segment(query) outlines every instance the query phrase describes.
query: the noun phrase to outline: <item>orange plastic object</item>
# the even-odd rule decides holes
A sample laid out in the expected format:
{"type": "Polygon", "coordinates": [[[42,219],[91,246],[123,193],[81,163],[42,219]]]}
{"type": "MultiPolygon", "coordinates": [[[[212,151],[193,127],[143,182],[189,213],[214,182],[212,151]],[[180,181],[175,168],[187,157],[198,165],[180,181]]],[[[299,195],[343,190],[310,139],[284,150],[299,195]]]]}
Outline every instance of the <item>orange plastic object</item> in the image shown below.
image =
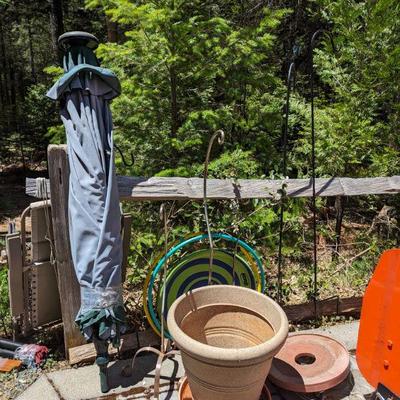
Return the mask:
{"type": "Polygon", "coordinates": [[[0,357],[0,372],[11,372],[13,369],[18,368],[21,366],[22,362],[19,360],[9,359],[0,357]]]}
{"type": "Polygon", "coordinates": [[[362,307],[356,356],[359,369],[369,383],[375,388],[381,383],[398,396],[400,392],[400,249],[392,249],[384,252],[381,257],[365,293],[362,307]]]}

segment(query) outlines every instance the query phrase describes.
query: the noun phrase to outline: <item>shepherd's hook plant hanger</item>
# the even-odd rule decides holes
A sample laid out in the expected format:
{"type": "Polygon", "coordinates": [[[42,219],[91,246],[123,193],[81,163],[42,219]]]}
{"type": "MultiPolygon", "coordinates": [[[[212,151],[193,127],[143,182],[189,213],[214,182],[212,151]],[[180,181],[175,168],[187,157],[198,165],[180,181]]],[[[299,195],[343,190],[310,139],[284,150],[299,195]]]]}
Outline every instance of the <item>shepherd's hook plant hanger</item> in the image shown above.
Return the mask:
{"type": "MultiPolygon", "coordinates": [[[[165,334],[165,317],[164,319],[166,303],[166,292],[164,289],[162,296],[161,328],[161,337],[160,350],[150,346],[141,348],[136,352],[131,365],[131,369],[133,370],[137,356],[144,352],[152,352],[158,356],[155,372],[154,380],[153,399],[159,400],[161,371],[162,364],[165,359],[173,356],[179,353],[178,351],[170,348],[170,341],[165,334]]],[[[162,278],[164,287],[166,282],[168,266],[168,259],[167,255],[168,251],[168,223],[169,219],[166,206],[163,202],[160,207],[160,218],[163,223],[164,233],[164,248],[165,254],[163,266],[163,274],[162,278]]]]}
{"type": "Polygon", "coordinates": [[[125,158],[124,154],[122,150],[119,146],[114,143],[114,147],[119,153],[122,161],[124,165],[124,166],[128,167],[132,167],[134,164],[135,163],[135,159],[132,152],[129,153],[130,157],[130,162],[128,163],[125,158]]]}
{"type": "Polygon", "coordinates": [[[314,100],[315,96],[314,91],[314,70],[313,53],[316,43],[317,38],[322,34],[326,34],[330,39],[334,52],[335,48],[333,38],[330,32],[323,29],[319,29],[312,34],[310,45],[310,56],[311,68],[310,77],[311,99],[311,142],[312,152],[311,156],[312,170],[312,200],[313,222],[313,270],[314,274],[313,285],[313,297],[315,317],[317,317],[318,282],[318,270],[317,247],[317,234],[316,211],[316,166],[315,143],[315,112],[314,100]]]}
{"type": "Polygon", "coordinates": [[[204,170],[203,187],[203,202],[204,214],[206,225],[210,249],[209,266],[208,284],[210,285],[212,282],[212,272],[213,258],[214,250],[213,239],[210,226],[208,213],[207,192],[207,187],[208,171],[210,156],[213,145],[216,138],[218,138],[219,145],[223,144],[225,139],[225,135],[224,131],[220,129],[215,132],[211,138],[208,147],[206,155],[204,170]]]}
{"type": "MultiPolygon", "coordinates": [[[[294,88],[295,80],[295,63],[296,62],[292,61],[289,66],[287,78],[287,91],[286,95],[285,118],[283,133],[282,143],[283,147],[283,165],[282,172],[285,180],[287,176],[287,150],[288,132],[288,128],[290,108],[290,97],[292,88],[294,88]]],[[[280,200],[280,214],[279,237],[278,260],[278,303],[281,303],[282,299],[282,275],[283,259],[282,255],[283,243],[283,236],[284,214],[286,191],[283,185],[280,200]]]]}

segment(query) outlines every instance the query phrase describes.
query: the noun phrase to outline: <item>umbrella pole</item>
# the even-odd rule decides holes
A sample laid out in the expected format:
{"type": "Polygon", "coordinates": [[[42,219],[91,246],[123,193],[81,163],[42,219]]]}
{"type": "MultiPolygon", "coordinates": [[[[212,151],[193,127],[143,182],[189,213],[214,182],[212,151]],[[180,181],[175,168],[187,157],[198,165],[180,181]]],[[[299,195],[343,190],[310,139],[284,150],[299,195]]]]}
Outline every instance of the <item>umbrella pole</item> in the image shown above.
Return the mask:
{"type": "Polygon", "coordinates": [[[108,341],[100,340],[94,337],[93,341],[96,351],[96,361],[95,361],[99,368],[99,372],[101,391],[103,394],[109,391],[108,377],[107,368],[109,362],[108,345],[108,341]]]}
{"type": "MultiPolygon", "coordinates": [[[[131,370],[133,370],[137,356],[142,353],[147,352],[152,352],[158,356],[155,372],[153,394],[153,399],[159,400],[160,386],[161,370],[162,364],[164,360],[179,353],[177,350],[172,350],[170,340],[165,337],[165,318],[164,318],[166,303],[166,296],[165,294],[166,290],[164,289],[162,300],[161,319],[161,337],[160,350],[153,347],[143,347],[136,352],[131,365],[131,370]]],[[[160,217],[164,224],[165,248],[165,253],[163,269],[163,280],[164,288],[166,288],[166,281],[168,265],[168,260],[167,256],[168,250],[168,215],[166,209],[165,204],[160,205],[160,217]]]]}

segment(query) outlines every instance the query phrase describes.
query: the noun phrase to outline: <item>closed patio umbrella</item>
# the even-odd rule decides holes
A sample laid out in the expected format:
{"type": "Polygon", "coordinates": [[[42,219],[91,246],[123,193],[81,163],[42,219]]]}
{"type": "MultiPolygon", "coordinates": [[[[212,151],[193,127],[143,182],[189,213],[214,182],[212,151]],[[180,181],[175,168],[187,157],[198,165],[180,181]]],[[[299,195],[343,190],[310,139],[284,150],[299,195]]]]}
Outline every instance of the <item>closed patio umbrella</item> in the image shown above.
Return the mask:
{"type": "Polygon", "coordinates": [[[108,342],[118,347],[121,334],[124,330],[125,317],[122,303],[121,280],[122,247],[121,238],[121,214],[114,162],[113,129],[109,102],[120,94],[120,84],[116,76],[109,70],[101,68],[93,50],[97,47],[98,41],[94,36],[85,32],[69,32],[59,37],[59,45],[64,51],[64,74],[46,94],[52,99],[60,101],[62,121],[66,131],[70,172],[68,205],[71,252],[77,278],[81,288],[81,306],[76,321],[86,339],[94,341],[98,354],[97,364],[107,365],[108,359],[108,342]]]}

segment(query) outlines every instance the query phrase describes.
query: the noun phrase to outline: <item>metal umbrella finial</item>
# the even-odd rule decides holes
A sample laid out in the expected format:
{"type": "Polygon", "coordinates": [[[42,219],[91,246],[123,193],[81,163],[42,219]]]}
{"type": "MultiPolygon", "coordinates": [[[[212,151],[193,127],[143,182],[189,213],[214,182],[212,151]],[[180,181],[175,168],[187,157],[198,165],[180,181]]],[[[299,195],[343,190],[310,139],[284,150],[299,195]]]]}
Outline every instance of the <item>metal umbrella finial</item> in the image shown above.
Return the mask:
{"type": "Polygon", "coordinates": [[[70,46],[76,45],[85,46],[93,50],[97,48],[99,44],[99,41],[96,36],[87,32],[81,31],[71,31],[63,33],[58,39],[58,46],[61,50],[66,51],[70,46]]]}

